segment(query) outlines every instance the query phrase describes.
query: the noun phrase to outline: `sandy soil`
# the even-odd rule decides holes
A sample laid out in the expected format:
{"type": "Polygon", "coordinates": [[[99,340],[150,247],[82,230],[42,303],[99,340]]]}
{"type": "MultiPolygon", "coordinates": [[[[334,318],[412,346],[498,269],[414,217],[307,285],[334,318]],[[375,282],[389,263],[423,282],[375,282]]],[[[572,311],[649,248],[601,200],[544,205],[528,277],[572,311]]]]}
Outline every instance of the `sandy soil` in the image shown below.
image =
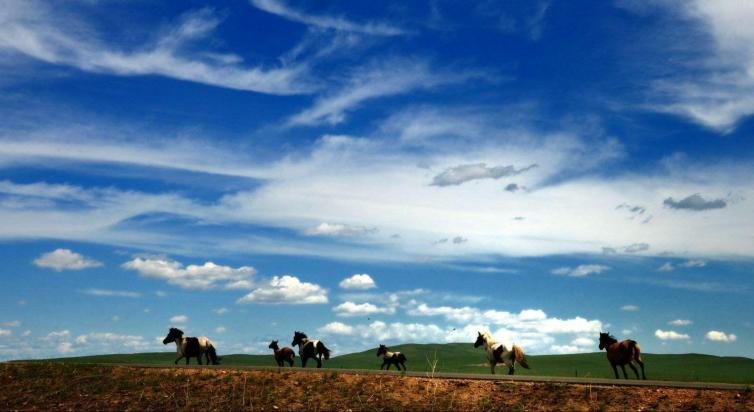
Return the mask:
{"type": "Polygon", "coordinates": [[[754,396],[751,390],[738,392],[676,389],[632,388],[601,386],[456,380],[392,376],[356,375],[332,372],[314,373],[282,371],[278,372],[208,369],[141,368],[50,364],[1,364],[0,369],[0,410],[245,410],[266,411],[289,410],[338,410],[347,411],[376,410],[458,410],[475,411],[504,410],[508,411],[525,410],[673,410],[678,411],[711,410],[728,411],[743,410],[754,411],[754,396]]]}

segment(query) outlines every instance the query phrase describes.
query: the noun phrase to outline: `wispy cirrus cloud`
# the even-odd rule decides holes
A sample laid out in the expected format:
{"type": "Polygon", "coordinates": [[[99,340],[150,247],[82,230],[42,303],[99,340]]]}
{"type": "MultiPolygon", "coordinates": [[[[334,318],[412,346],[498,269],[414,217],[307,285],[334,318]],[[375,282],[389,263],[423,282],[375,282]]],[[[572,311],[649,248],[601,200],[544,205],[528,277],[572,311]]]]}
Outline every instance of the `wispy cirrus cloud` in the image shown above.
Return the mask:
{"type": "Polygon", "coordinates": [[[127,76],[155,75],[226,88],[273,94],[296,94],[312,92],[313,86],[306,78],[307,68],[303,65],[269,68],[243,66],[241,57],[233,54],[212,52],[187,54],[183,50],[187,44],[207,37],[221,21],[209,8],[187,13],[156,40],[128,50],[109,45],[104,41],[105,36],[90,27],[76,15],[67,12],[63,6],[53,9],[45,3],[32,0],[22,1],[9,0],[4,2],[3,11],[0,15],[0,50],[15,52],[45,63],[68,66],[88,72],[127,76]]]}
{"type": "Polygon", "coordinates": [[[82,293],[89,295],[95,296],[106,297],[118,297],[135,298],[139,298],[143,295],[139,292],[116,290],[90,288],[82,291],[82,293]]]}
{"type": "Polygon", "coordinates": [[[286,124],[290,126],[313,126],[325,124],[334,125],[344,122],[347,114],[361,106],[364,102],[382,97],[401,95],[422,90],[430,90],[439,86],[461,83],[473,77],[480,77],[480,73],[470,72],[439,72],[432,70],[427,62],[414,59],[398,59],[392,58],[378,63],[374,63],[363,66],[353,71],[349,79],[344,85],[334,92],[320,97],[315,100],[312,106],[290,117],[286,124]]]}
{"type": "Polygon", "coordinates": [[[580,265],[574,268],[570,267],[562,267],[554,269],[550,272],[553,274],[560,275],[565,275],[573,277],[582,277],[593,274],[599,274],[606,271],[611,269],[609,266],[597,264],[583,264],[585,265],[580,265]]]}
{"type": "Polygon", "coordinates": [[[288,5],[283,1],[275,0],[250,0],[252,5],[264,11],[281,17],[285,19],[293,21],[321,29],[331,29],[341,31],[352,32],[380,36],[393,36],[407,34],[406,30],[385,23],[375,22],[354,22],[342,17],[323,15],[318,15],[304,12],[296,9],[288,5]]]}

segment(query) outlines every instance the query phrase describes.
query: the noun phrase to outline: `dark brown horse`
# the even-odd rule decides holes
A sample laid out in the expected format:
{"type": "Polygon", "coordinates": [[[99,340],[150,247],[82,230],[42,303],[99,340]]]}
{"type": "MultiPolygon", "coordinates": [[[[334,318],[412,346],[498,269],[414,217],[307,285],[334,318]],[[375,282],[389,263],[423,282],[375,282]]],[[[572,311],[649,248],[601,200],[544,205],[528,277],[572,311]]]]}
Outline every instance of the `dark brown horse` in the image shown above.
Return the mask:
{"type": "Polygon", "coordinates": [[[273,349],[274,355],[275,360],[279,367],[284,366],[284,362],[287,362],[291,368],[294,364],[295,353],[292,348],[286,347],[280,349],[277,340],[273,340],[268,347],[273,349]]]}
{"type": "Polygon", "coordinates": [[[395,365],[400,372],[402,365],[404,372],[406,369],[405,363],[407,359],[405,355],[400,352],[390,352],[388,348],[384,345],[380,345],[377,352],[377,356],[383,356],[383,362],[380,367],[381,371],[386,365],[388,371],[391,365],[395,365]]]}
{"type": "Polygon", "coordinates": [[[624,365],[628,364],[635,374],[638,380],[639,378],[638,371],[634,365],[634,361],[640,365],[642,374],[641,379],[646,380],[645,372],[639,344],[633,340],[625,340],[620,342],[608,332],[604,333],[600,333],[600,339],[599,350],[605,349],[607,353],[607,357],[614,371],[616,379],[619,379],[617,366],[621,367],[623,372],[624,378],[629,379],[624,365]]]}

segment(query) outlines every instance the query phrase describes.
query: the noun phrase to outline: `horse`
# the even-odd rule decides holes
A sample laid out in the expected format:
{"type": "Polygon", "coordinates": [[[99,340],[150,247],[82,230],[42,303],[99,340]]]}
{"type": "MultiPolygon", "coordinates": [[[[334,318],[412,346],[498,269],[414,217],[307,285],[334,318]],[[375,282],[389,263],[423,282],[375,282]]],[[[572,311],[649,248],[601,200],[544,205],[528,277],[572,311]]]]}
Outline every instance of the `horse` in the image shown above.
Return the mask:
{"type": "Polygon", "coordinates": [[[288,363],[291,368],[294,364],[295,353],[291,348],[285,347],[279,350],[278,342],[277,340],[273,340],[268,347],[269,348],[273,349],[274,355],[275,360],[279,367],[284,366],[284,362],[288,363]]]}
{"type": "Polygon", "coordinates": [[[639,379],[638,371],[634,365],[634,361],[640,365],[642,375],[641,379],[646,380],[644,367],[644,363],[641,357],[641,352],[639,344],[633,340],[624,340],[620,342],[608,332],[600,333],[599,342],[599,350],[605,349],[607,353],[607,357],[613,369],[616,379],[620,379],[617,369],[618,364],[621,368],[625,379],[629,379],[624,365],[628,364],[635,374],[637,379],[639,379]]]}
{"type": "Polygon", "coordinates": [[[382,370],[387,364],[387,369],[388,371],[391,365],[395,365],[400,372],[402,365],[405,372],[406,370],[405,362],[407,361],[406,356],[400,352],[390,352],[386,346],[381,344],[377,351],[377,357],[382,356],[383,358],[383,362],[379,369],[382,370]]]}
{"type": "Polygon", "coordinates": [[[196,357],[200,366],[202,364],[201,359],[202,355],[206,356],[207,364],[219,364],[220,359],[217,355],[214,345],[208,338],[203,336],[197,337],[184,337],[184,332],[176,328],[170,328],[168,334],[163,340],[163,344],[165,345],[171,342],[175,342],[178,356],[174,363],[176,364],[181,359],[185,357],[188,365],[190,357],[196,357]]]}
{"type": "Polygon", "coordinates": [[[314,358],[317,363],[317,368],[321,368],[322,364],[322,356],[325,360],[329,360],[330,355],[330,351],[320,340],[309,340],[306,334],[295,330],[291,346],[299,346],[299,355],[301,358],[302,367],[306,368],[306,364],[309,358],[314,358]]]}
{"type": "Polygon", "coordinates": [[[487,353],[487,357],[491,368],[491,373],[495,375],[495,368],[497,363],[504,363],[509,369],[509,375],[515,374],[515,363],[517,362],[526,369],[530,369],[525,356],[523,349],[512,343],[510,351],[503,343],[496,343],[490,334],[486,332],[478,332],[478,336],[474,346],[476,348],[483,345],[487,353]]]}

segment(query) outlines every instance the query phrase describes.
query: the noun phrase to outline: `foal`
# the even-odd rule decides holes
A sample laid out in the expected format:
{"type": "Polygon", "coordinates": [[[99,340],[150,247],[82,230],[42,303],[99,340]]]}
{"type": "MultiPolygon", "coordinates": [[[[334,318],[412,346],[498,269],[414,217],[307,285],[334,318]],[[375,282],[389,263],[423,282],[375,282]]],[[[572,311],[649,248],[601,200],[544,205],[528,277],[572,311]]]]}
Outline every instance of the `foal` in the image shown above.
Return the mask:
{"type": "Polygon", "coordinates": [[[639,344],[633,340],[625,340],[620,342],[608,332],[604,333],[600,333],[600,337],[599,350],[605,349],[607,353],[607,357],[614,371],[616,380],[620,378],[616,366],[620,365],[625,379],[629,379],[624,365],[628,364],[635,374],[637,379],[639,379],[639,375],[637,370],[633,363],[634,361],[640,365],[642,375],[642,379],[646,380],[645,372],[639,344]]]}
{"type": "Polygon", "coordinates": [[[320,340],[309,340],[306,334],[302,332],[295,331],[291,346],[299,346],[299,356],[301,357],[302,367],[306,367],[307,360],[310,358],[314,358],[317,363],[317,368],[321,368],[322,364],[322,356],[326,360],[328,360],[330,355],[330,351],[320,340]]]}
{"type": "Polygon", "coordinates": [[[526,369],[530,369],[522,348],[514,344],[512,345],[510,351],[503,343],[496,343],[490,334],[486,332],[478,332],[478,337],[474,345],[475,348],[483,345],[487,353],[487,357],[491,368],[491,373],[495,375],[495,368],[497,363],[504,363],[509,369],[509,375],[513,375],[515,371],[515,363],[517,362],[526,369]]]}
{"type": "Polygon", "coordinates": [[[290,347],[285,347],[279,350],[278,342],[277,340],[273,340],[268,347],[272,349],[274,353],[274,357],[279,367],[284,366],[284,362],[288,363],[290,367],[293,367],[295,355],[294,351],[290,347]]]}
{"type": "Polygon", "coordinates": [[[386,346],[381,344],[377,352],[377,357],[382,356],[383,358],[383,362],[379,369],[381,370],[387,365],[387,369],[388,371],[391,365],[395,365],[400,372],[402,365],[405,372],[407,367],[405,365],[406,359],[405,355],[400,352],[390,352],[386,346]]]}

